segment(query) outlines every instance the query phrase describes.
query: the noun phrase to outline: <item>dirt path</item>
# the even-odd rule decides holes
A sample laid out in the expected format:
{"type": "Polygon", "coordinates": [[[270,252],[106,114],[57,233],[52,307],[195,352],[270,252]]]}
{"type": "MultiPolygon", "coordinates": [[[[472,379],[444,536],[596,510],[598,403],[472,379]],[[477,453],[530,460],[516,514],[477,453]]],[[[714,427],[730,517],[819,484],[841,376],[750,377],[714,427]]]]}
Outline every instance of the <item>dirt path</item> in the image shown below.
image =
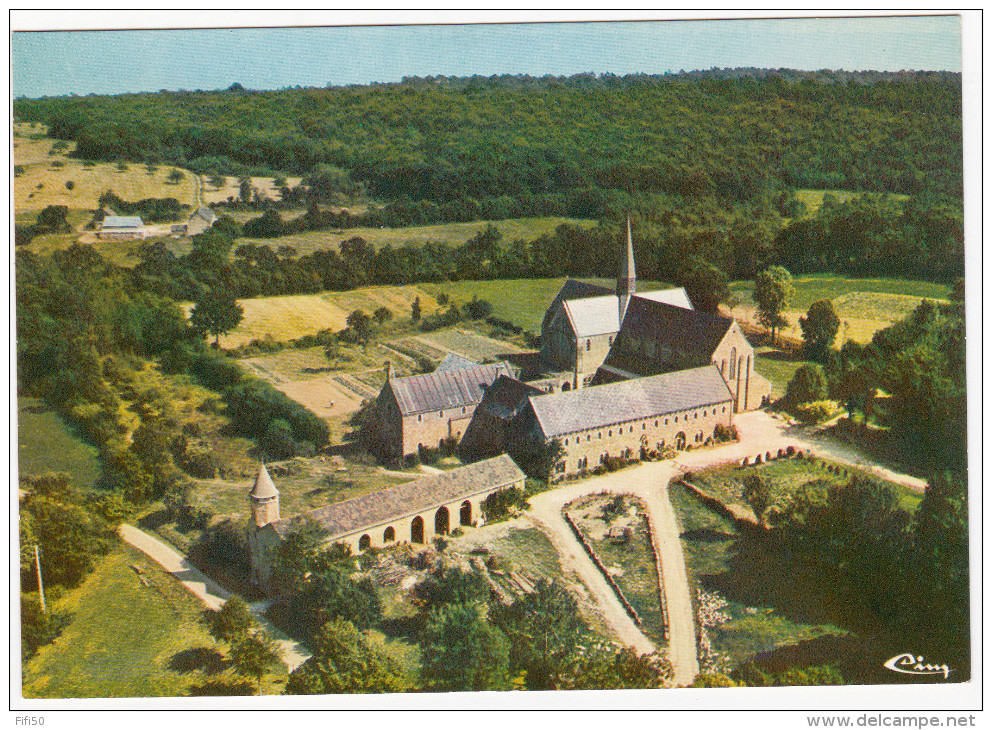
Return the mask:
{"type": "MultiPolygon", "coordinates": [[[[182,555],[158,539],[131,525],[123,524],[119,530],[121,537],[129,544],[144,553],[159,564],[211,610],[219,610],[232,594],[220,586],[194,566],[182,555]]],[[[247,604],[259,624],[272,636],[281,651],[283,660],[290,673],[312,655],[301,645],[286,635],[268,620],[263,614],[271,602],[265,601],[247,604]]]]}
{"type": "MultiPolygon", "coordinates": [[[[657,650],[655,645],[637,626],[620,603],[598,568],[594,565],[581,545],[576,539],[561,514],[561,505],[590,492],[591,481],[534,496],[529,499],[531,507],[524,515],[543,527],[559,555],[565,572],[574,571],[589,590],[608,623],[623,643],[634,648],[643,655],[657,650]]],[[[599,491],[600,487],[591,491],[599,491]]]]}

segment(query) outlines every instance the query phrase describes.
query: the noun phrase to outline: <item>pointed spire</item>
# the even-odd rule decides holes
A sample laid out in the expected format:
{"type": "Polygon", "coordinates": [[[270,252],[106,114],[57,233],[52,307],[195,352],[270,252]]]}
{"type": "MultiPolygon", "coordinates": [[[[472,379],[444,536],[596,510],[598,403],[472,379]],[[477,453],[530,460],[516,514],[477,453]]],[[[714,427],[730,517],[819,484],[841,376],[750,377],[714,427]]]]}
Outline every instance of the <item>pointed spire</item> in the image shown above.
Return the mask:
{"type": "Polygon", "coordinates": [[[264,499],[278,496],[279,494],[267,471],[263,462],[260,467],[252,489],[248,495],[254,499],[264,499]]]}
{"type": "Polygon", "coordinates": [[[395,374],[393,365],[392,361],[386,361],[386,373],[387,381],[395,379],[395,374]]]}
{"type": "Polygon", "coordinates": [[[620,268],[616,290],[619,298],[620,320],[622,321],[626,310],[629,297],[636,293],[636,279],[634,255],[630,220],[629,213],[627,219],[627,243],[625,255],[621,254],[620,268]]]}

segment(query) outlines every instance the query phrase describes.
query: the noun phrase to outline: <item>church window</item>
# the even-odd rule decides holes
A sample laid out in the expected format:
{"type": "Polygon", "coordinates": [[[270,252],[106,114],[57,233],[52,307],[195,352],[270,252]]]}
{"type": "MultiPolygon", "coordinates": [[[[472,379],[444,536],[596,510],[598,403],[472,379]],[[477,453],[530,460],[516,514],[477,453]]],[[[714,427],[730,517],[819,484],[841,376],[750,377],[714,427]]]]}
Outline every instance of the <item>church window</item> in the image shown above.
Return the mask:
{"type": "MultiPolygon", "coordinates": [[[[660,426],[659,425],[659,421],[657,420],[655,420],[654,425],[656,427],[660,426]]],[[[666,422],[667,424],[667,421],[666,422]]]]}
{"type": "Polygon", "coordinates": [[[569,440],[567,439],[565,439],[564,444],[566,446],[568,446],[569,442],[569,440]]]}
{"type": "Polygon", "coordinates": [[[443,418],[443,410],[442,410],[440,411],[439,412],[439,417],[443,418]]]}
{"type": "Polygon", "coordinates": [[[598,438],[601,439],[602,437],[601,432],[598,432],[598,438]]]}
{"type": "Polygon", "coordinates": [[[612,437],[612,430],[609,430],[608,435],[610,437],[612,437]]]}
{"type": "Polygon", "coordinates": [[[722,412],[725,413],[726,411],[726,406],[723,406],[722,408],[722,412]]]}
{"type": "Polygon", "coordinates": [[[730,358],[730,369],[729,376],[732,380],[736,374],[736,365],[737,357],[736,348],[732,348],[730,358]]]}
{"type": "Polygon", "coordinates": [[[664,421],[664,423],[667,427],[669,419],[666,418],[664,421]]]}
{"type": "Polygon", "coordinates": [[[590,351],[591,347],[591,341],[592,340],[588,339],[586,341],[586,351],[590,351]]]}
{"type": "Polygon", "coordinates": [[[694,419],[698,420],[699,414],[697,410],[694,415],[694,419]]]}
{"type": "Polygon", "coordinates": [[[418,414],[418,422],[422,422],[422,414],[418,414]]]}
{"type": "Polygon", "coordinates": [[[464,406],[462,409],[462,414],[465,414],[466,413],[466,409],[464,406]]]}
{"type": "Polygon", "coordinates": [[[646,423],[642,423],[642,430],[646,430],[646,423]]]}

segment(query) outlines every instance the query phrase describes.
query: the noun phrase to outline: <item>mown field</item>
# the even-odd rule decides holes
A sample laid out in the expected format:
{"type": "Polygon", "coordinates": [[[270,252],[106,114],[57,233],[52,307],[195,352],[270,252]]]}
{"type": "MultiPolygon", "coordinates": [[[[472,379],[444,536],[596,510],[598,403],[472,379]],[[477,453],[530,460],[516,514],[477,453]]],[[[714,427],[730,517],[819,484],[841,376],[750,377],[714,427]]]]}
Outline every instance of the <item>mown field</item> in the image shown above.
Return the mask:
{"type": "MultiPolygon", "coordinates": [[[[811,215],[817,212],[822,205],[825,197],[829,195],[836,199],[836,201],[842,203],[862,195],[862,193],[845,190],[803,189],[796,190],[796,198],[807,206],[808,211],[811,215]]],[[[903,201],[907,200],[909,196],[900,194],[890,194],[890,197],[898,201],[903,201]]]]}
{"type": "MultiPolygon", "coordinates": [[[[561,224],[592,228],[597,221],[554,217],[536,217],[493,221],[478,221],[397,228],[369,228],[361,227],[338,230],[310,231],[277,238],[259,239],[244,238],[238,241],[270,246],[275,249],[283,245],[293,246],[301,255],[324,249],[338,249],[342,242],[354,237],[360,237],[378,249],[388,245],[393,247],[410,246],[420,247],[428,243],[442,243],[453,247],[461,245],[492,224],[501,232],[504,242],[509,243],[519,238],[528,241],[553,232],[561,224]]],[[[284,215],[284,220],[288,220],[290,216],[284,215]]]]}
{"type": "MultiPolygon", "coordinates": [[[[834,345],[839,348],[848,338],[860,343],[868,342],[878,330],[888,326],[908,315],[924,298],[939,301],[946,301],[950,291],[949,286],[931,282],[895,279],[860,279],[829,275],[800,276],[793,280],[794,292],[783,314],[790,324],[781,331],[783,335],[800,339],[802,334],[798,322],[814,301],[831,300],[841,320],[841,327],[834,345]]],[[[751,297],[753,281],[733,282],[730,287],[737,301],[732,311],[736,318],[758,325],[755,305],[751,297]]]]}
{"type": "Polygon", "coordinates": [[[75,147],[75,142],[61,143],[48,138],[33,139],[39,132],[33,133],[22,125],[15,125],[13,144],[14,165],[23,165],[24,171],[14,177],[14,204],[17,211],[39,211],[49,205],[64,205],[72,209],[93,210],[98,206],[99,196],[110,189],[124,200],[133,201],[155,197],[159,198],[174,197],[181,203],[193,206],[196,200],[196,185],[193,172],[161,164],[152,172],[140,163],[123,163],[124,169],[119,169],[116,163],[87,163],[68,157],[75,147]],[[167,177],[172,170],[179,170],[185,177],[177,183],[168,182],[167,177]],[[74,184],[71,190],[65,186],[70,180],[74,184]],[[53,148],[58,144],[67,145],[61,149],[53,148]]]}
{"type": "MultiPolygon", "coordinates": [[[[104,559],[82,585],[54,603],[53,609],[73,613],[74,620],[53,644],[43,647],[23,668],[23,695],[32,698],[136,697],[181,696],[188,693],[191,687],[212,679],[232,679],[232,672],[226,650],[214,643],[201,619],[204,606],[152,560],[123,544],[104,559]],[[138,566],[150,585],[145,587],[131,566],[138,566]]],[[[263,679],[264,694],[280,693],[286,678],[285,667],[281,664],[263,679]]]]}
{"type": "Polygon", "coordinates": [[[84,490],[93,488],[100,476],[101,470],[98,450],[78,436],[60,416],[40,399],[21,397],[18,401],[17,432],[18,436],[18,475],[34,475],[50,472],[66,472],[71,475],[73,485],[84,490]]]}
{"type": "Polygon", "coordinates": [[[345,328],[348,314],[359,308],[370,315],[379,307],[386,307],[397,317],[409,318],[414,300],[419,296],[424,317],[433,313],[440,307],[427,290],[418,286],[377,286],[342,292],[266,297],[238,300],[244,310],[243,318],[238,327],[220,338],[222,348],[232,348],[269,336],[278,341],[285,341],[328,329],[338,331],[345,328]]]}
{"type": "Polygon", "coordinates": [[[829,620],[821,587],[812,582],[795,561],[787,563],[756,540],[740,535],[731,522],[715,514],[679,485],[674,485],[668,491],[681,526],[682,544],[695,605],[700,603],[698,591],[703,590],[703,603],[712,609],[703,611],[711,617],[706,630],[715,656],[704,662],[705,666],[727,672],[756,654],[794,645],[803,641],[847,633],[829,620]]]}

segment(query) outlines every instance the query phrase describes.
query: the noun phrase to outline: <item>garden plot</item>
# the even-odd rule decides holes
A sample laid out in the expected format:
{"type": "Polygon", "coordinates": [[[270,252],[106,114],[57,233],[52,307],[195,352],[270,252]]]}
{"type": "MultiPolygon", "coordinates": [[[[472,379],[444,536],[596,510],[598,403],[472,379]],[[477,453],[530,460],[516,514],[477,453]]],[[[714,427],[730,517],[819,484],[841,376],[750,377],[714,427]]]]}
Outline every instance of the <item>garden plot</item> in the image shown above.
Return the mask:
{"type": "Polygon", "coordinates": [[[566,506],[566,513],[591,547],[640,618],[642,631],[658,646],[666,645],[661,587],[658,578],[658,570],[644,506],[639,499],[630,495],[597,494],[580,498],[566,506]]]}
{"type": "Polygon", "coordinates": [[[435,348],[460,355],[468,359],[478,362],[485,360],[496,360],[500,355],[524,352],[524,350],[504,341],[496,340],[472,331],[460,329],[447,329],[434,332],[424,335],[419,338],[435,348]]]}

